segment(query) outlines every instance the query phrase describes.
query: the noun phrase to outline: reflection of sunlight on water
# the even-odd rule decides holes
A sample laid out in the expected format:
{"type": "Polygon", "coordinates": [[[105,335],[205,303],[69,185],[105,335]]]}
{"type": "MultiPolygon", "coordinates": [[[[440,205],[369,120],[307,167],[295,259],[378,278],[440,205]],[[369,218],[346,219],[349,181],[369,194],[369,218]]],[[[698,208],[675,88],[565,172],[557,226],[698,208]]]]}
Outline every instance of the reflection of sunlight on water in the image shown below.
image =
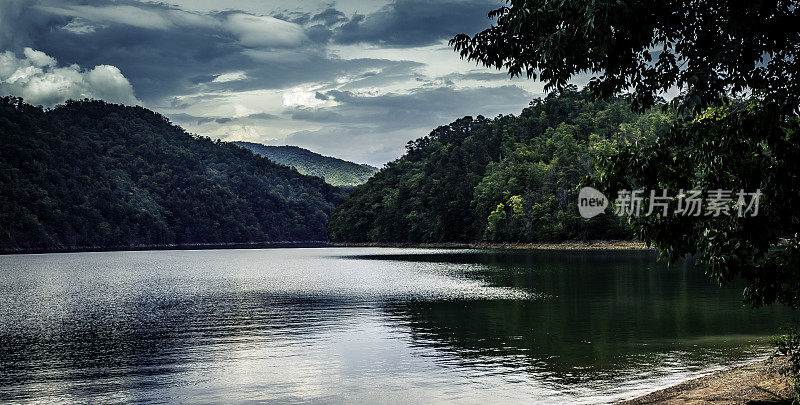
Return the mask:
{"type": "MultiPolygon", "coordinates": [[[[504,403],[522,400],[552,403],[608,403],[637,396],[741,362],[732,362],[712,367],[695,357],[696,369],[687,366],[698,353],[677,351],[665,353],[655,358],[641,359],[642,363],[633,370],[618,370],[612,374],[576,377],[582,371],[576,369],[574,378],[582,380],[580,384],[562,379],[531,363],[530,358],[524,355],[492,357],[481,351],[472,361],[466,361],[458,354],[436,350],[435,343],[427,344],[411,337],[403,327],[389,326],[380,316],[359,316],[350,322],[299,342],[288,337],[285,343],[264,347],[257,345],[229,345],[217,363],[223,365],[204,375],[213,391],[226,392],[234,388],[243,394],[242,401],[261,399],[260,390],[267,389],[276,401],[336,400],[342,390],[347,391],[347,402],[417,402],[504,403]]],[[[749,356],[764,353],[755,348],[749,356]]],[[[186,374],[190,380],[195,378],[191,372],[186,374]]]]}
{"type": "Polygon", "coordinates": [[[405,261],[369,261],[345,258],[337,260],[338,267],[330,268],[330,262],[314,260],[296,260],[268,273],[254,269],[259,275],[251,286],[257,289],[262,289],[266,286],[271,291],[289,295],[336,297],[368,301],[397,300],[525,300],[538,298],[536,294],[518,288],[494,286],[473,276],[477,272],[485,270],[487,266],[471,263],[412,263],[405,261]]]}
{"type": "MultiPolygon", "coordinates": [[[[192,393],[204,399],[210,384],[211,392],[226,392],[234,388],[243,395],[239,398],[244,401],[261,399],[264,388],[271,393],[273,401],[312,401],[344,399],[348,402],[365,403],[408,403],[448,401],[463,403],[493,403],[519,400],[521,392],[507,385],[519,371],[512,368],[505,370],[473,368],[457,366],[432,348],[410,344],[408,333],[388,325],[380,317],[364,316],[344,327],[332,329],[319,336],[313,336],[303,342],[291,342],[269,347],[246,345],[229,347],[218,361],[222,366],[206,374],[202,392],[192,393]]],[[[555,399],[560,391],[534,379],[518,377],[518,381],[527,385],[524,390],[538,398],[547,393],[555,399]]],[[[192,371],[186,374],[190,382],[197,378],[192,371]]]]}

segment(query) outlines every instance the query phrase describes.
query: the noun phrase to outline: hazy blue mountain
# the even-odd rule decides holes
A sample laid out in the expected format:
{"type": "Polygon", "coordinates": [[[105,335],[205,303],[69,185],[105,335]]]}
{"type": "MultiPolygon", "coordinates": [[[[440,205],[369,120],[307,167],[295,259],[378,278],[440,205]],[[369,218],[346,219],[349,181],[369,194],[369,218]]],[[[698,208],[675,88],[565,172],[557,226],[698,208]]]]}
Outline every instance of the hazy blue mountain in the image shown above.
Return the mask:
{"type": "Polygon", "coordinates": [[[280,164],[296,168],[302,174],[321,177],[330,184],[337,186],[355,186],[365,183],[378,169],[369,165],[355,163],[332,157],[325,156],[296,146],[270,146],[248,142],[233,142],[233,143],[280,164]]]}

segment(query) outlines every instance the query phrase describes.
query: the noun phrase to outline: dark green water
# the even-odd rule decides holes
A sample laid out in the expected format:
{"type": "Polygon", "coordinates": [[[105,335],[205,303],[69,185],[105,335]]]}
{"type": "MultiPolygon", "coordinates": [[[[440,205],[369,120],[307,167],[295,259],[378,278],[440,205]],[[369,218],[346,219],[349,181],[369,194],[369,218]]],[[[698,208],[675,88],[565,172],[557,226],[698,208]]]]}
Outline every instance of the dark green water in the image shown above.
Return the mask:
{"type": "Polygon", "coordinates": [[[701,269],[683,265],[667,268],[646,252],[511,252],[362,248],[290,249],[119,252],[0,256],[0,400],[60,402],[219,402],[410,403],[609,402],[632,397],[727,366],[755,359],[769,352],[768,338],[792,315],[781,307],[756,311],[741,306],[741,285],[711,286],[701,269]]]}

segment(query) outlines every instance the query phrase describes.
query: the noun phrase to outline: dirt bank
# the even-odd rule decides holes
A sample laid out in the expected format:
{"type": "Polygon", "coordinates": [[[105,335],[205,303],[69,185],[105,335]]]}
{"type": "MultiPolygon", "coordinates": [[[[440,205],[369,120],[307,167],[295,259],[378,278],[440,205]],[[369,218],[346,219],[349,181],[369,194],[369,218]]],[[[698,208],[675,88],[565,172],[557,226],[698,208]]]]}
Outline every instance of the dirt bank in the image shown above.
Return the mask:
{"type": "Polygon", "coordinates": [[[781,356],[721,371],[701,377],[621,403],[626,405],[655,404],[723,404],[773,403],[790,403],[794,395],[790,379],[783,372],[787,370],[787,357],[781,356]]]}

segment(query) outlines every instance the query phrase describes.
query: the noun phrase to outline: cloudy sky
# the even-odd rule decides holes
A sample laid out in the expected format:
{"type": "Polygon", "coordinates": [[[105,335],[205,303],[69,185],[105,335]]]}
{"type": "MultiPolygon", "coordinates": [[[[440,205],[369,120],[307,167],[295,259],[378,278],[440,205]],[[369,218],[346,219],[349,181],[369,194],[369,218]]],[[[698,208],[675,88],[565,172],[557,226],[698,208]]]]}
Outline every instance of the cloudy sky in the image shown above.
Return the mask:
{"type": "Polygon", "coordinates": [[[541,95],[542,83],[516,78],[460,60],[446,41],[457,33],[476,33],[489,25],[486,13],[502,4],[502,0],[375,0],[326,2],[311,0],[277,1],[235,0],[222,1],[200,0],[147,1],[1,0],[0,5],[0,94],[22,96],[31,104],[51,106],[70,98],[87,97],[128,104],[138,104],[162,113],[191,132],[225,140],[241,140],[281,145],[297,145],[321,153],[379,166],[402,155],[406,141],[426,135],[432,129],[465,115],[517,114],[533,98],[541,95]]]}

